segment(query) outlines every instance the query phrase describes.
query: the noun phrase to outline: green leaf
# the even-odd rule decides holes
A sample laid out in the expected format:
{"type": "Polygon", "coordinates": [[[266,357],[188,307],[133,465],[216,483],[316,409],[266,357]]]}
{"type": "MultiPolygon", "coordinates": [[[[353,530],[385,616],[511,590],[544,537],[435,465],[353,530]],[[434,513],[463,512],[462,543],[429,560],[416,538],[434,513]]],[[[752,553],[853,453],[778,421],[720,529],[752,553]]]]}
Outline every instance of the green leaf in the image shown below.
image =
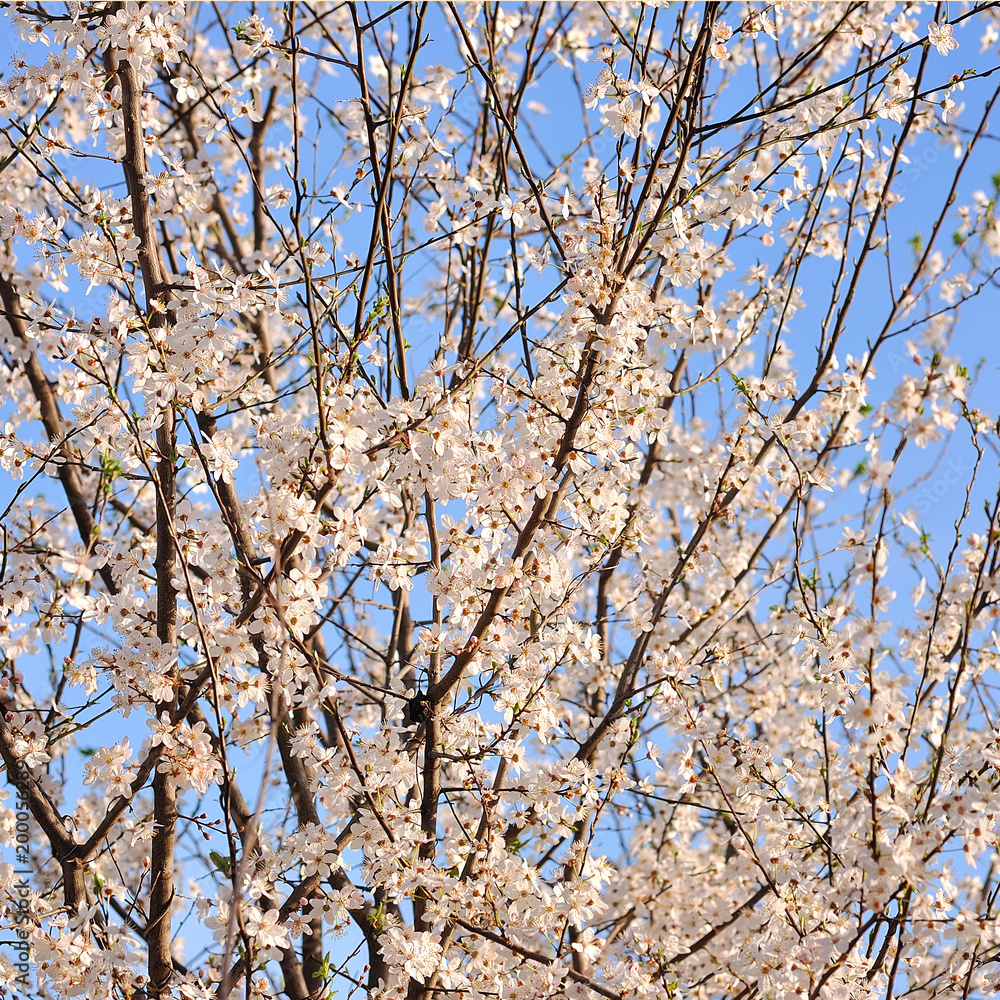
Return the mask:
{"type": "Polygon", "coordinates": [[[228,858],[215,851],[212,851],[208,854],[210,859],[219,871],[228,876],[230,872],[232,864],[231,859],[228,858]]]}

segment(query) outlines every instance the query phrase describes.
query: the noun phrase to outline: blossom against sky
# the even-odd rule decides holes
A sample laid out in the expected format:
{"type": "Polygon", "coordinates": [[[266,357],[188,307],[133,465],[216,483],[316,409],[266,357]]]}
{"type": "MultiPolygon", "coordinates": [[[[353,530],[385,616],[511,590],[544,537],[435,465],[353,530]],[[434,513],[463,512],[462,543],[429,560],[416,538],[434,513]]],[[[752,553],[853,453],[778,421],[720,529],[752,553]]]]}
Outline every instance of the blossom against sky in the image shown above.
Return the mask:
{"type": "MultiPolygon", "coordinates": [[[[0,88],[0,240],[3,516],[0,752],[9,775],[24,772],[32,845],[20,848],[16,800],[4,802],[0,828],[30,880],[31,983],[0,961],[3,987],[45,997],[212,997],[366,991],[372,996],[799,998],[980,996],[991,990],[997,947],[996,583],[1000,549],[993,316],[1000,227],[996,207],[997,4],[125,4],[9,5],[14,61],[0,88]]],[[[8,926],[19,921],[16,871],[1,868],[8,926]]]]}

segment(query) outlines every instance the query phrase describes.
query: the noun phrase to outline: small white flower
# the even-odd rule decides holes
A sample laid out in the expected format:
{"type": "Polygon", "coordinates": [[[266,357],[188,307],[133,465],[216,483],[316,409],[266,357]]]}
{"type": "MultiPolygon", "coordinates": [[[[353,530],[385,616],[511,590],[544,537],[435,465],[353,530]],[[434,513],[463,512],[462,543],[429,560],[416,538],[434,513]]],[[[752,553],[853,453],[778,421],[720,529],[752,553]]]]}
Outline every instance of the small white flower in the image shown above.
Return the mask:
{"type": "Polygon", "coordinates": [[[953,29],[951,25],[946,23],[939,23],[932,21],[927,25],[928,39],[940,54],[946,56],[949,52],[958,48],[959,44],[953,35],[953,29]]]}
{"type": "Polygon", "coordinates": [[[505,194],[500,197],[501,216],[506,221],[511,221],[515,228],[519,229],[524,225],[526,210],[524,204],[519,201],[513,202],[509,195],[505,194]]]}
{"type": "Polygon", "coordinates": [[[179,77],[172,78],[171,83],[175,90],[178,103],[183,104],[193,100],[197,99],[198,93],[194,84],[189,80],[184,77],[179,77]]]}
{"type": "Polygon", "coordinates": [[[617,104],[605,106],[602,110],[608,123],[611,127],[612,135],[618,137],[625,134],[633,138],[639,137],[641,129],[641,120],[638,112],[631,97],[625,97],[617,104]]]}

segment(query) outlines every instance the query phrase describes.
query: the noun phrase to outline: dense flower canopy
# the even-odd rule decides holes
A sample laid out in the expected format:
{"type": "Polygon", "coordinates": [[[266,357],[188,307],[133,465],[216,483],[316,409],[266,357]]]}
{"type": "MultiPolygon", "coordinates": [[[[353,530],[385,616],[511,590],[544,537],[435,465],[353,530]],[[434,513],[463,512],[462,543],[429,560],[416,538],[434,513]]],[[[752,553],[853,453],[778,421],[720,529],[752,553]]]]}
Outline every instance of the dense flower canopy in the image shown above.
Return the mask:
{"type": "Polygon", "coordinates": [[[9,791],[0,806],[4,940],[0,988],[37,998],[431,997],[752,1000],[978,997],[992,992],[1000,946],[1000,724],[996,685],[1000,504],[993,329],[1000,234],[990,118],[999,95],[1000,7],[994,3],[156,3],[5,3],[12,64],[0,83],[0,464],[3,470],[0,600],[0,749],[9,791]]]}

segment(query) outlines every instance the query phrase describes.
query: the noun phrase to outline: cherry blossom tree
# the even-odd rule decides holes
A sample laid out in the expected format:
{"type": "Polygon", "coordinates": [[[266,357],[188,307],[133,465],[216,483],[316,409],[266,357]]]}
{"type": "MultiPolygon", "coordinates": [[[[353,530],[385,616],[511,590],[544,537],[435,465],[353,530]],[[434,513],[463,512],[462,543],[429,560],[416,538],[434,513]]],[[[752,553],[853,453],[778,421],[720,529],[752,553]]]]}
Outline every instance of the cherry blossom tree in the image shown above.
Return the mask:
{"type": "Polygon", "coordinates": [[[39,998],[555,998],[968,998],[992,993],[1000,944],[1000,724],[997,697],[1000,526],[994,332],[1000,228],[993,171],[1000,9],[996,3],[378,3],[129,3],[4,3],[12,62],[0,85],[0,336],[2,505],[0,750],[8,789],[0,810],[3,991],[39,998]]]}

